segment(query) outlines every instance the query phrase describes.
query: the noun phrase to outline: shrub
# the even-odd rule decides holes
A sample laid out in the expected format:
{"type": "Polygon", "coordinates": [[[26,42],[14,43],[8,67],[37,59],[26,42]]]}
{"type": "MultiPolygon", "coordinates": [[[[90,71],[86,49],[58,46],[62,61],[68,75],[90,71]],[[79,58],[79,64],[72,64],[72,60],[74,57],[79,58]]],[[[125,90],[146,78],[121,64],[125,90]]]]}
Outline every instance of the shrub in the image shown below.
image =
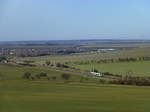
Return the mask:
{"type": "Polygon", "coordinates": [[[84,79],[82,76],[80,79],[80,83],[82,83],[84,79]]]}
{"type": "Polygon", "coordinates": [[[90,79],[87,77],[84,78],[86,82],[87,81],[90,79]]]}
{"type": "Polygon", "coordinates": [[[107,81],[103,79],[99,79],[99,83],[101,84],[105,84],[106,82],[107,81]]]}
{"type": "Polygon", "coordinates": [[[150,78],[146,77],[136,77],[127,76],[120,78],[113,81],[112,82],[113,84],[117,84],[128,85],[132,85],[145,86],[149,86],[150,84],[150,78]]]}
{"type": "Polygon", "coordinates": [[[58,63],[57,62],[56,67],[61,67],[61,65],[62,64],[58,63]]]}
{"type": "Polygon", "coordinates": [[[35,80],[35,79],[32,75],[31,80],[35,80]]]}
{"type": "Polygon", "coordinates": [[[66,80],[70,80],[68,79],[72,76],[69,74],[68,74],[65,73],[61,75],[62,78],[66,80]]]}
{"type": "Polygon", "coordinates": [[[107,72],[102,73],[105,75],[112,75],[114,74],[107,72]]]}
{"type": "Polygon", "coordinates": [[[5,61],[3,60],[7,60],[7,58],[3,56],[1,57],[0,58],[0,62],[5,61]]]}
{"type": "Polygon", "coordinates": [[[30,79],[31,75],[31,73],[29,72],[25,72],[23,76],[23,79],[30,79]]]}
{"type": "Polygon", "coordinates": [[[69,68],[69,66],[67,65],[62,64],[62,67],[65,68],[69,68]]]}
{"type": "Polygon", "coordinates": [[[49,77],[46,79],[51,80],[51,78],[49,77]]]}
{"type": "Polygon", "coordinates": [[[36,76],[37,79],[40,79],[40,75],[38,73],[36,76]]]}
{"type": "Polygon", "coordinates": [[[48,67],[51,63],[50,61],[49,61],[47,61],[45,62],[48,67]]]}
{"type": "Polygon", "coordinates": [[[42,77],[48,77],[47,73],[45,73],[41,72],[39,76],[42,77]]]}
{"type": "Polygon", "coordinates": [[[96,69],[92,70],[95,72],[100,72],[96,69]]]}
{"type": "Polygon", "coordinates": [[[69,68],[69,66],[64,64],[58,63],[57,62],[56,67],[58,67],[69,68]]]}
{"type": "Polygon", "coordinates": [[[51,80],[56,80],[58,78],[55,76],[51,78],[53,79],[51,80]]]}

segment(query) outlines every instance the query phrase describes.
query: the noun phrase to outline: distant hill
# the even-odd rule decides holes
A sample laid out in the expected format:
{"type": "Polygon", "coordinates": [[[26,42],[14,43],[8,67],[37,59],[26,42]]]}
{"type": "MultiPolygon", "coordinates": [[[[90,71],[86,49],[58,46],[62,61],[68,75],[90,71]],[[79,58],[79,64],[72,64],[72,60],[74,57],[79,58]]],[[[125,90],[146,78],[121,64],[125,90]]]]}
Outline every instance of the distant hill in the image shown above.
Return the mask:
{"type": "Polygon", "coordinates": [[[41,40],[35,41],[2,41],[1,40],[0,45],[33,45],[31,46],[36,45],[51,45],[49,46],[54,45],[76,45],[91,44],[95,43],[98,44],[117,44],[122,43],[120,44],[127,43],[149,43],[150,41],[150,40],[122,40],[106,39],[92,39],[90,40],[43,40],[39,41],[41,40]]]}

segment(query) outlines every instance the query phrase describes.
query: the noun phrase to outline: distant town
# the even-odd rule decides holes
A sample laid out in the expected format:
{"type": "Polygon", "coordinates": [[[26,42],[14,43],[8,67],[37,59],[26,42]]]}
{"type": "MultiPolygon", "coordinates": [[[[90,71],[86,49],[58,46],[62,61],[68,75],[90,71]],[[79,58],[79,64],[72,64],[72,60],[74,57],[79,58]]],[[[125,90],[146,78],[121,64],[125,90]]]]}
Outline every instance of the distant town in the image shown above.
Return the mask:
{"type": "Polygon", "coordinates": [[[114,46],[115,47],[111,46],[110,47],[106,46],[96,46],[99,44],[123,44],[134,43],[132,44],[141,43],[149,43],[150,41],[148,40],[133,40],[135,41],[129,40],[79,40],[81,41],[75,40],[70,41],[66,40],[67,41],[63,40],[65,41],[33,41],[9,42],[1,42],[0,45],[0,56],[17,56],[21,57],[34,56],[42,56],[60,54],[67,54],[78,53],[95,51],[102,52],[111,51],[116,50],[129,49],[133,48],[135,46],[127,46],[123,47],[123,46],[118,47],[114,46]],[[90,45],[96,45],[91,47],[90,45]]]}

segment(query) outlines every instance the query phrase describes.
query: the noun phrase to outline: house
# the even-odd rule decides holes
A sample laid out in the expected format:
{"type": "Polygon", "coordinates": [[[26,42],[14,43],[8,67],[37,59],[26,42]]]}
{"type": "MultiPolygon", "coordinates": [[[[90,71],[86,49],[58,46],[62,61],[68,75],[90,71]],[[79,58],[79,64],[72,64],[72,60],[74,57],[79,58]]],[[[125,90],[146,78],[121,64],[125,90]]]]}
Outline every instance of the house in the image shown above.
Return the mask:
{"type": "Polygon", "coordinates": [[[103,73],[91,72],[90,73],[94,76],[101,77],[105,75],[103,73]]]}

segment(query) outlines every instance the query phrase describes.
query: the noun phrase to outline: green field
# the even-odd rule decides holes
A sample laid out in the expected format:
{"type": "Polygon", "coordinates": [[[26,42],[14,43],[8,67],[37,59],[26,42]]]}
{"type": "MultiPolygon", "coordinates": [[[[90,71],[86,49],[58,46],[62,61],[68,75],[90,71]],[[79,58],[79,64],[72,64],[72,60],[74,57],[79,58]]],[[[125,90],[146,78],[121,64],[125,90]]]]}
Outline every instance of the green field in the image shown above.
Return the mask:
{"type": "Polygon", "coordinates": [[[82,70],[89,70],[89,71],[93,69],[91,68],[94,68],[100,71],[101,72],[109,72],[115,74],[122,75],[126,75],[141,76],[150,76],[150,61],[140,61],[136,62],[122,62],[114,63],[98,64],[91,64],[79,65],[75,65],[76,68],[80,68],[82,70]],[[130,74],[127,73],[130,72],[130,74]]]}
{"type": "MultiPolygon", "coordinates": [[[[22,66],[4,65],[0,65],[0,112],[149,112],[150,110],[150,87],[124,86],[119,85],[103,84],[98,83],[99,79],[97,78],[89,77],[89,80],[81,83],[80,80],[83,76],[75,73],[70,73],[71,77],[68,82],[64,81],[61,77],[61,74],[65,72],[53,69],[49,69],[48,67],[28,67],[22,66]],[[54,81],[50,81],[46,79],[35,79],[34,81],[30,80],[26,80],[22,79],[22,75],[26,72],[30,72],[34,78],[39,73],[43,72],[47,73],[49,77],[57,76],[57,79],[54,81]]],[[[133,72],[129,75],[137,76],[150,76],[150,61],[138,61],[136,62],[124,62],[100,64],[95,63],[79,65],[74,63],[70,64],[70,66],[73,66],[82,70],[86,70],[90,71],[93,68],[97,69],[101,72],[109,72],[115,74],[124,75],[128,75],[128,70],[133,72]]],[[[72,61],[74,62],[79,61],[86,61],[89,59],[93,59],[97,60],[101,58],[102,54],[100,53],[88,53],[84,53],[84,55],[78,54],[59,56],[35,57],[19,59],[20,60],[35,60],[36,64],[43,64],[47,60],[59,62],[63,63],[72,61]]],[[[114,51],[113,55],[111,52],[103,53],[103,58],[106,54],[109,57],[118,55],[118,53],[123,52],[118,56],[128,56],[131,52],[133,57],[141,55],[137,52],[131,50],[130,52],[124,51],[114,51]]],[[[142,49],[141,52],[145,52],[142,49]]],[[[147,57],[149,54],[147,52],[147,57]]]]}
{"type": "Polygon", "coordinates": [[[80,84],[74,83],[70,84],[58,83],[43,82],[13,81],[1,81],[0,84],[0,112],[149,112],[150,110],[150,96],[149,98],[150,92],[150,87],[122,86],[112,86],[104,85],[84,84],[80,84]]]}
{"type": "MultiPolygon", "coordinates": [[[[56,81],[62,81],[61,76],[64,72],[54,70],[46,68],[34,67],[27,67],[21,66],[5,65],[0,65],[0,81],[3,80],[1,81],[6,80],[23,80],[22,77],[25,72],[30,72],[33,77],[35,77],[36,82],[39,79],[36,79],[35,75],[36,75],[42,72],[45,73],[47,73],[49,77],[57,76],[55,77],[57,78],[56,81]]],[[[73,81],[79,81],[81,76],[80,75],[76,75],[73,73],[68,73],[71,75],[70,80],[73,81]]],[[[42,79],[45,80],[47,81],[47,79],[42,79]]]]}
{"type": "Polygon", "coordinates": [[[150,96],[149,98],[150,91],[150,87],[125,86],[110,85],[106,85],[100,84],[96,82],[88,82],[90,81],[80,83],[79,80],[82,77],[73,73],[72,72],[70,82],[65,82],[61,77],[62,72],[46,68],[28,67],[19,66],[5,65],[0,65],[0,112],[149,112],[150,110],[149,103],[150,105],[150,96]],[[57,76],[57,80],[53,81],[48,81],[47,79],[33,80],[35,81],[28,80],[24,80],[21,78],[24,72],[28,72],[26,71],[30,72],[34,77],[37,73],[44,72],[48,73],[49,77],[53,76],[57,76]]]}
{"type": "Polygon", "coordinates": [[[36,64],[40,65],[45,64],[45,61],[50,61],[54,64],[60,62],[58,63],[72,62],[70,63],[78,62],[80,63],[81,62],[94,61],[106,59],[113,59],[124,58],[135,57],[133,58],[140,57],[149,57],[150,55],[150,51],[149,47],[145,47],[147,48],[138,48],[127,50],[120,50],[104,52],[96,52],[80,53],[76,54],[62,55],[52,55],[48,56],[34,57],[30,57],[18,58],[18,57],[13,60],[20,61],[28,60],[35,61],[35,65],[36,64]]]}

